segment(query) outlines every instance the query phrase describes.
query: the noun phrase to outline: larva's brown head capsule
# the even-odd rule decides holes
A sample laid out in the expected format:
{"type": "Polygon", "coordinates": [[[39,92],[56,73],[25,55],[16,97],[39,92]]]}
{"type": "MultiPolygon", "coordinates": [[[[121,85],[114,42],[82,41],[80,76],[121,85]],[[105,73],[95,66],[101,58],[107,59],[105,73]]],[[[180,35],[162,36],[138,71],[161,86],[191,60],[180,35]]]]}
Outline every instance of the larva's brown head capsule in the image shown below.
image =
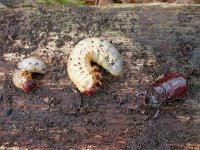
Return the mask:
{"type": "Polygon", "coordinates": [[[29,80],[23,83],[23,87],[22,87],[25,92],[28,93],[33,89],[36,87],[36,83],[32,80],[29,80]]]}

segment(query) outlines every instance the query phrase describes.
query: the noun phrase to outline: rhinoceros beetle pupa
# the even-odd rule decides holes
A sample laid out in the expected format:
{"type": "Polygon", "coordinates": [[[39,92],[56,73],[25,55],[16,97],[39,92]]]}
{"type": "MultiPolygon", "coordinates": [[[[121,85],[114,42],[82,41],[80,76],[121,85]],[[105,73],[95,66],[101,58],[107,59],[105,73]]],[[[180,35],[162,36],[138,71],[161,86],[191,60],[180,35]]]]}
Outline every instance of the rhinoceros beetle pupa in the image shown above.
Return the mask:
{"type": "Polygon", "coordinates": [[[154,116],[155,119],[158,116],[161,105],[168,101],[174,99],[176,99],[182,96],[186,93],[188,86],[188,82],[186,78],[183,74],[176,72],[166,71],[166,72],[162,77],[157,80],[147,88],[147,90],[142,95],[146,96],[145,97],[145,105],[147,105],[157,109],[157,111],[154,116]]]}

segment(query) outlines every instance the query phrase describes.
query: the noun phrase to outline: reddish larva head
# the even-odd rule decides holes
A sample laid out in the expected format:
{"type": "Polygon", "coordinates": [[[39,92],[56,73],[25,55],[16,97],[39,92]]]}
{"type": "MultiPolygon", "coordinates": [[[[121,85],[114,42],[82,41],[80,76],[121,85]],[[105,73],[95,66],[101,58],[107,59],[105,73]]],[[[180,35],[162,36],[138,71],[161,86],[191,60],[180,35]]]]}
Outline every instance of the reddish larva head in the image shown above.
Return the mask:
{"type": "Polygon", "coordinates": [[[36,87],[36,83],[32,80],[29,80],[23,83],[23,90],[27,93],[29,93],[32,89],[36,87]]]}
{"type": "Polygon", "coordinates": [[[93,90],[85,90],[84,93],[88,95],[92,94],[93,92],[93,90]]]}

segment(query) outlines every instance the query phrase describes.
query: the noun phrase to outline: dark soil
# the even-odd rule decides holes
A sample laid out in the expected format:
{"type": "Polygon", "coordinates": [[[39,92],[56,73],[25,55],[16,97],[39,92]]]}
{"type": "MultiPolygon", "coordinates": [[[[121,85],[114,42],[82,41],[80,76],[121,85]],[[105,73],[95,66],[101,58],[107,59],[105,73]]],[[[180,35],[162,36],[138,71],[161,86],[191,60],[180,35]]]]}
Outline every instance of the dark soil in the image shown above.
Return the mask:
{"type": "Polygon", "coordinates": [[[11,148],[15,147],[32,149],[36,148],[45,149],[49,148],[54,149],[129,149],[133,150],[162,149],[175,149],[182,148],[191,144],[190,149],[195,144],[200,144],[200,129],[199,125],[200,121],[200,80],[199,75],[200,59],[200,6],[170,6],[164,8],[161,6],[147,6],[137,5],[134,7],[121,7],[101,8],[89,7],[35,8],[0,9],[0,107],[0,149],[11,148]],[[84,38],[93,36],[105,38],[112,42],[122,54],[124,59],[124,73],[120,78],[115,78],[100,67],[100,72],[103,74],[102,85],[94,94],[90,95],[81,94],[70,81],[67,75],[67,59],[71,50],[77,42],[84,38]],[[172,71],[179,71],[186,75],[189,82],[189,87],[187,93],[179,99],[170,101],[161,109],[158,119],[153,119],[156,110],[148,107],[143,104],[145,98],[135,96],[139,92],[144,92],[146,88],[162,74],[164,69],[168,63],[172,71]],[[12,80],[12,73],[16,68],[16,63],[21,59],[30,56],[35,56],[42,59],[48,66],[48,73],[43,76],[37,77],[38,83],[38,87],[29,94],[27,94],[13,85],[12,80]]]}

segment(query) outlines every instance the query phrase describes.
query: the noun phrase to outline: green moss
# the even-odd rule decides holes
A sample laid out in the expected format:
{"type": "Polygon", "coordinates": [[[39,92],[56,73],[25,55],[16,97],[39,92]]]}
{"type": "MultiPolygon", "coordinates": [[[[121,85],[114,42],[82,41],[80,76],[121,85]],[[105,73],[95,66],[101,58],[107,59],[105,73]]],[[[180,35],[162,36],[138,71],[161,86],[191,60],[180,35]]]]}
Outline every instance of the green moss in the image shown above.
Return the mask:
{"type": "Polygon", "coordinates": [[[74,4],[79,5],[85,5],[85,2],[81,0],[76,0],[74,4]]]}
{"type": "Polygon", "coordinates": [[[68,0],[56,0],[61,4],[65,5],[69,4],[68,0]]]}

